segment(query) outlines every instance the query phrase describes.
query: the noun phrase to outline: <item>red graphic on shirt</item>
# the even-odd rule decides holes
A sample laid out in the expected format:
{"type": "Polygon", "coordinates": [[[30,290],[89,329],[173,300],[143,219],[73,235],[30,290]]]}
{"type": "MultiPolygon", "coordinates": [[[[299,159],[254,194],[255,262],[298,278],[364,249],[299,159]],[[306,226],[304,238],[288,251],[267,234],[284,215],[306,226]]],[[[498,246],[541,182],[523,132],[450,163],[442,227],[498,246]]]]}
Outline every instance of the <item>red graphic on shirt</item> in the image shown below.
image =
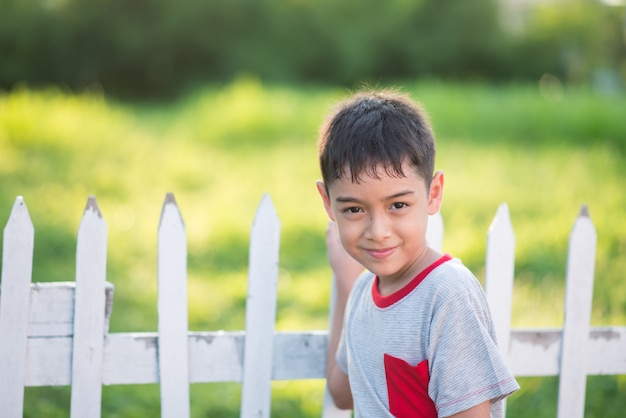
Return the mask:
{"type": "Polygon", "coordinates": [[[384,363],[387,383],[389,404],[390,411],[395,417],[400,418],[406,417],[415,418],[437,418],[437,411],[434,403],[428,394],[429,374],[428,361],[424,360],[415,366],[412,366],[403,360],[384,353],[384,363]]]}

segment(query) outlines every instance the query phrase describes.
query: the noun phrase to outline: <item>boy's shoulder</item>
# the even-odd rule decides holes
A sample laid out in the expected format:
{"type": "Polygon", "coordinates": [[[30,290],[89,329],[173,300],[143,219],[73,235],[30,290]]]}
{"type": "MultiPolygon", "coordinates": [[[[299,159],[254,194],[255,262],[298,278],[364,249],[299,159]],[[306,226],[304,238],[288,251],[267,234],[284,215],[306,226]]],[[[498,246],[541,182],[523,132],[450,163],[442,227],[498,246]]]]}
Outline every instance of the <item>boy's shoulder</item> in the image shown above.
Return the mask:
{"type": "Polygon", "coordinates": [[[447,257],[446,261],[440,264],[428,274],[424,280],[424,282],[436,282],[441,285],[447,284],[453,286],[469,282],[472,283],[477,280],[475,276],[464,264],[461,259],[446,254],[442,257],[447,257]]]}
{"type": "Polygon", "coordinates": [[[431,272],[420,285],[421,296],[433,300],[433,303],[445,304],[459,298],[481,305],[487,304],[483,286],[473,273],[464,264],[459,258],[452,258],[446,262],[443,263],[431,272]]]}

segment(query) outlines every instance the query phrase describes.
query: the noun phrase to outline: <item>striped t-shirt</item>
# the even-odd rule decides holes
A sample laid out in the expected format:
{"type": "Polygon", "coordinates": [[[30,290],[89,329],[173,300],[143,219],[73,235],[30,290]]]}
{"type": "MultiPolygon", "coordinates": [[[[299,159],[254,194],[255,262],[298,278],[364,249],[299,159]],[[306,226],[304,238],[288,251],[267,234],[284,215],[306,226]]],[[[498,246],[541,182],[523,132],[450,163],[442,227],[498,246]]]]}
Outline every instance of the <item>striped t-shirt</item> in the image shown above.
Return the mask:
{"type": "Polygon", "coordinates": [[[519,388],[498,350],[492,321],[483,289],[473,274],[457,259],[444,255],[397,292],[386,296],[378,294],[377,279],[372,273],[364,273],[355,283],[347,305],[343,332],[337,355],[338,365],[348,374],[354,401],[355,417],[444,417],[466,410],[487,400],[491,400],[491,417],[498,418],[502,416],[501,400],[519,388]]]}

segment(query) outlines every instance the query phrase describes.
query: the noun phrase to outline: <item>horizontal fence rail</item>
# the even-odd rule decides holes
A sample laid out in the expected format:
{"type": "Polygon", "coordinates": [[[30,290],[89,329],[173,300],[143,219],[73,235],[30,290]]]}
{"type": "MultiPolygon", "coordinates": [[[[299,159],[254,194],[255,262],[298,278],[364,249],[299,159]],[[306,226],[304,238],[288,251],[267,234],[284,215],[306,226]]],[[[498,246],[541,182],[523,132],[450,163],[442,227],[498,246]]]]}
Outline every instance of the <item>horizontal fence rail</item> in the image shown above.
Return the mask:
{"type": "MultiPolygon", "coordinates": [[[[114,293],[114,285],[106,281],[106,224],[93,197],[88,200],[78,232],[75,282],[31,283],[33,257],[34,229],[23,198],[17,197],[4,231],[2,275],[0,286],[0,409],[5,417],[22,417],[25,386],[72,386],[71,417],[99,417],[101,413],[101,385],[159,383],[161,390],[162,417],[188,417],[190,413],[189,384],[210,382],[238,382],[242,384],[241,417],[269,417],[271,412],[271,380],[321,379],[325,377],[328,331],[275,332],[280,224],[269,195],[263,195],[251,230],[245,331],[189,332],[187,313],[187,253],[185,225],[173,194],[166,194],[158,234],[158,333],[108,333],[114,293]]],[[[504,203],[498,209],[487,235],[485,286],[502,353],[516,376],[561,376],[559,386],[558,417],[583,417],[586,376],[626,374],[626,327],[589,327],[595,259],[596,233],[586,207],[582,208],[570,235],[566,281],[565,318],[563,329],[510,329],[513,291],[515,238],[507,207],[504,203]]],[[[442,249],[443,223],[438,213],[429,219],[427,239],[431,246],[442,249]]],[[[347,412],[337,410],[325,393],[322,416],[329,418],[350,416],[347,412]]]]}

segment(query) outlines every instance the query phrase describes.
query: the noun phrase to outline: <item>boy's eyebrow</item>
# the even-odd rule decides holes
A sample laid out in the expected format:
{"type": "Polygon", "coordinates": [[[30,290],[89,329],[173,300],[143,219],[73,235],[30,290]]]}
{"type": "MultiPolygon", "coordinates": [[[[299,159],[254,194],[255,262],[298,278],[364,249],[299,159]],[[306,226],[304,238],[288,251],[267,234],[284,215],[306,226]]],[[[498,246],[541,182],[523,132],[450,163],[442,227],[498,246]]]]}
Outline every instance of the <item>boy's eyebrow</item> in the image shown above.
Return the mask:
{"type": "MultiPolygon", "coordinates": [[[[363,202],[359,199],[353,197],[345,196],[339,196],[334,199],[338,203],[361,203],[363,202]]],[[[384,198],[383,200],[390,200],[394,199],[408,195],[414,194],[416,192],[412,190],[406,190],[404,191],[398,192],[384,198]]]]}
{"type": "Polygon", "coordinates": [[[361,201],[359,199],[350,197],[345,197],[339,196],[335,198],[335,201],[338,203],[360,203],[361,201]]]}

